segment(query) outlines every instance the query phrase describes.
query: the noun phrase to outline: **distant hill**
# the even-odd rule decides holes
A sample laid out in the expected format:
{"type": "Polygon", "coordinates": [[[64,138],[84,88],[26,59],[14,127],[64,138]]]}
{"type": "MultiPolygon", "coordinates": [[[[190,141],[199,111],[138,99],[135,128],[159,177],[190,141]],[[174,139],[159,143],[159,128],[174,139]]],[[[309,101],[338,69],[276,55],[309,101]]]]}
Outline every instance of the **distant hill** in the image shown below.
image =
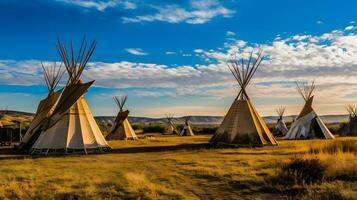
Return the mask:
{"type": "Polygon", "coordinates": [[[0,125],[3,126],[13,127],[17,127],[19,126],[19,122],[21,122],[21,126],[23,127],[27,127],[29,125],[33,118],[33,114],[31,113],[17,111],[7,110],[0,110],[0,125]]]}
{"type": "MultiPolygon", "coordinates": [[[[193,124],[220,124],[223,120],[223,116],[191,116],[190,121],[193,124]]],[[[327,124],[338,124],[344,121],[348,121],[348,115],[323,115],[325,116],[320,116],[323,121],[327,124]]],[[[159,118],[137,117],[129,117],[129,121],[132,123],[162,123],[166,122],[166,118],[159,118]]],[[[114,117],[106,116],[99,116],[95,117],[98,122],[105,123],[111,123],[114,121],[114,117]]],[[[277,122],[278,116],[266,116],[262,118],[264,119],[264,121],[269,124],[273,124],[277,122]]],[[[184,117],[179,117],[173,119],[179,124],[184,123],[184,117]]],[[[296,116],[287,116],[283,118],[287,122],[291,122],[296,116]]]]}
{"type": "MultiPolygon", "coordinates": [[[[219,124],[223,121],[223,116],[192,116],[190,120],[192,124],[219,124]]],[[[348,115],[324,115],[319,117],[327,124],[337,124],[344,121],[348,121],[348,115]]],[[[129,121],[132,123],[163,123],[167,120],[164,118],[160,118],[138,117],[129,117],[129,121]]],[[[35,114],[31,113],[18,111],[8,110],[5,114],[14,117],[19,117],[23,116],[27,120],[31,120],[35,114]]],[[[95,119],[100,123],[113,123],[115,116],[96,116],[95,119]]],[[[277,119],[277,116],[267,116],[263,118],[266,123],[271,124],[276,123],[277,119]]],[[[184,117],[173,118],[179,124],[184,123],[184,117]]],[[[286,116],[284,118],[286,122],[291,122],[295,116],[286,116]]],[[[3,113],[5,111],[0,110],[0,113],[3,113]]]]}
{"type": "MultiPolygon", "coordinates": [[[[196,124],[220,124],[223,119],[223,117],[219,116],[191,116],[190,121],[191,123],[196,124]]],[[[166,122],[166,118],[159,118],[139,117],[133,117],[129,116],[129,121],[132,123],[164,123],[166,122]]],[[[113,123],[115,117],[107,116],[96,116],[95,118],[98,122],[103,123],[113,123]]],[[[185,120],[184,117],[177,117],[179,118],[174,118],[175,122],[179,124],[184,123],[185,120]]]]}
{"type": "Polygon", "coordinates": [[[0,113],[4,113],[10,115],[18,115],[18,116],[22,115],[30,117],[33,117],[34,115],[34,113],[25,112],[21,111],[5,110],[0,110],[0,113]]]}

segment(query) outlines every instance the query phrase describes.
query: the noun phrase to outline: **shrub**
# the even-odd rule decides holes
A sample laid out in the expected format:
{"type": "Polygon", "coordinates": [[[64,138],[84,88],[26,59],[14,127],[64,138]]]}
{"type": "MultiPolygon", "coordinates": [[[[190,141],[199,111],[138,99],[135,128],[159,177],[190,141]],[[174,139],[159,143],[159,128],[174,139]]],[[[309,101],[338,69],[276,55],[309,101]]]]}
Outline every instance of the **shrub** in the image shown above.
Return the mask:
{"type": "Polygon", "coordinates": [[[289,130],[292,124],[292,122],[290,120],[289,122],[285,122],[286,125],[289,130]]]}
{"type": "Polygon", "coordinates": [[[112,126],[112,124],[108,123],[98,123],[98,126],[102,133],[105,135],[109,133],[112,126]]]}
{"type": "Polygon", "coordinates": [[[341,128],[341,126],[339,125],[327,125],[327,127],[330,131],[331,133],[335,134],[339,132],[341,128]]]}
{"type": "Polygon", "coordinates": [[[164,125],[158,124],[147,124],[149,125],[145,125],[142,129],[143,129],[143,133],[158,133],[156,132],[162,133],[166,130],[165,129],[164,125]]]}
{"type": "Polygon", "coordinates": [[[137,130],[141,130],[142,129],[142,125],[140,124],[131,124],[132,128],[136,131],[137,130]]]}
{"type": "Polygon", "coordinates": [[[341,134],[346,127],[347,126],[347,122],[342,122],[339,124],[339,128],[338,133],[341,134]]]}
{"type": "Polygon", "coordinates": [[[312,183],[321,182],[324,178],[325,173],[327,169],[327,167],[323,164],[322,164],[320,160],[316,158],[308,159],[298,158],[294,158],[290,160],[290,162],[282,166],[282,170],[284,174],[288,177],[293,179],[298,183],[312,183]]]}
{"type": "Polygon", "coordinates": [[[179,132],[180,131],[183,129],[184,125],[182,124],[178,124],[177,126],[176,124],[176,128],[179,132]]]}
{"type": "Polygon", "coordinates": [[[206,125],[208,126],[198,125],[194,125],[196,126],[192,126],[193,132],[196,134],[214,134],[218,128],[218,126],[214,126],[206,125]]]}

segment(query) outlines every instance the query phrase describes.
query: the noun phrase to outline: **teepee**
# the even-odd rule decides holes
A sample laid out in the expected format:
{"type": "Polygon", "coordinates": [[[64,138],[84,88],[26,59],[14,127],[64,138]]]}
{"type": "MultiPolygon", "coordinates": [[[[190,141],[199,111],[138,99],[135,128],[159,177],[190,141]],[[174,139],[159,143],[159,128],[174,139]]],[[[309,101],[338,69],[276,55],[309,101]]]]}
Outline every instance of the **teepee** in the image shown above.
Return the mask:
{"type": "Polygon", "coordinates": [[[111,149],[107,143],[98,126],[83,96],[87,89],[92,85],[94,81],[83,83],[81,80],[81,75],[94,51],[97,43],[94,40],[89,47],[84,39],[76,55],[72,44],[69,52],[63,44],[58,41],[57,48],[68,73],[68,80],[66,85],[55,104],[51,113],[46,122],[41,129],[40,135],[32,146],[30,152],[34,154],[47,154],[51,152],[70,153],[80,152],[82,153],[107,151],[111,149]]]}
{"type": "Polygon", "coordinates": [[[114,97],[114,99],[119,108],[119,111],[115,120],[114,124],[109,133],[106,137],[107,140],[134,140],[138,139],[133,129],[128,120],[128,116],[129,112],[128,110],[124,111],[123,108],[127,100],[127,96],[122,96],[121,98],[117,97],[114,97]]]}
{"type": "Polygon", "coordinates": [[[189,120],[190,118],[191,117],[187,116],[183,119],[185,119],[185,123],[183,128],[179,135],[182,136],[194,136],[194,134],[191,128],[189,120]]]}
{"type": "Polygon", "coordinates": [[[166,126],[165,130],[163,134],[166,135],[170,135],[174,134],[178,135],[178,132],[175,125],[173,121],[173,118],[174,114],[173,114],[169,113],[171,114],[166,114],[167,123],[166,126]]]}
{"type": "Polygon", "coordinates": [[[259,66],[263,58],[261,51],[256,58],[253,58],[253,52],[252,52],[248,61],[243,59],[239,60],[235,59],[227,63],[230,70],[240,86],[240,90],[236,98],[230,108],[223,121],[210,141],[211,145],[219,145],[221,144],[237,146],[242,146],[257,147],[269,145],[276,145],[278,144],[274,137],[261,117],[256,110],[249,97],[246,91],[246,88],[259,66]]]}
{"type": "Polygon", "coordinates": [[[313,81],[310,86],[305,82],[301,84],[297,83],[296,82],[298,91],[305,101],[305,104],[302,110],[296,119],[291,126],[284,139],[313,139],[317,138],[324,139],[334,139],[334,137],[317,114],[312,107],[313,99],[314,98],[313,93],[315,85],[313,81]]]}
{"type": "Polygon", "coordinates": [[[284,113],[286,108],[284,107],[279,107],[276,111],[278,115],[278,119],[276,124],[275,129],[274,135],[277,136],[285,136],[288,131],[288,129],[283,118],[284,113]]]}
{"type": "Polygon", "coordinates": [[[349,105],[346,108],[349,113],[349,120],[343,129],[341,133],[341,136],[357,136],[357,106],[349,105]]]}
{"type": "Polygon", "coordinates": [[[40,131],[39,131],[41,127],[45,124],[47,117],[49,117],[52,112],[56,102],[58,99],[62,91],[62,89],[55,91],[57,86],[61,79],[65,71],[62,67],[62,62],[59,66],[55,61],[52,65],[46,65],[41,63],[43,69],[45,82],[47,86],[48,91],[48,95],[45,99],[41,100],[37,108],[37,110],[31,123],[21,142],[18,147],[21,149],[27,149],[31,147],[37,139],[39,135],[40,131]]]}

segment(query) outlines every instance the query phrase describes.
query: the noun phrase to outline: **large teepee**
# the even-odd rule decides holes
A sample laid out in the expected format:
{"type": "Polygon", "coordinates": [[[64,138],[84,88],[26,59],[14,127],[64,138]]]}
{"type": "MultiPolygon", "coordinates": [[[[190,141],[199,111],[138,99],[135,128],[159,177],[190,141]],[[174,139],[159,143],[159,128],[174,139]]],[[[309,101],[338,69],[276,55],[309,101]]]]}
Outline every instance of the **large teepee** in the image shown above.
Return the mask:
{"type": "Polygon", "coordinates": [[[227,65],[240,86],[240,90],[236,98],[230,108],[223,121],[213,137],[211,138],[210,142],[212,145],[223,144],[237,146],[243,146],[256,147],[270,145],[277,145],[277,142],[261,117],[256,110],[249,97],[246,91],[246,88],[259,66],[262,60],[262,53],[260,52],[255,60],[253,56],[252,52],[248,61],[247,61],[242,58],[241,60],[231,60],[227,65]]]}
{"type": "Polygon", "coordinates": [[[184,117],[185,121],[184,127],[183,128],[179,135],[182,136],[194,136],[194,134],[191,128],[189,120],[191,119],[189,118],[191,117],[188,116],[184,117]]]}
{"type": "Polygon", "coordinates": [[[341,136],[357,136],[357,106],[349,105],[346,108],[349,113],[349,120],[345,125],[341,133],[341,136]]]}
{"type": "Polygon", "coordinates": [[[115,102],[116,102],[119,108],[119,111],[114,123],[113,127],[111,128],[110,132],[106,137],[107,140],[134,140],[138,139],[133,129],[128,120],[128,116],[129,112],[128,110],[124,111],[123,109],[124,105],[127,100],[127,96],[122,96],[121,98],[117,97],[114,97],[115,102]]]}
{"type": "Polygon", "coordinates": [[[62,92],[46,122],[41,129],[40,135],[32,146],[30,151],[35,154],[46,154],[50,152],[59,152],[63,153],[80,152],[86,153],[91,152],[101,152],[111,150],[100,130],[83,96],[84,94],[94,81],[83,83],[81,80],[81,75],[96,47],[96,42],[92,42],[89,47],[84,39],[76,56],[72,44],[69,52],[62,43],[58,42],[57,46],[59,53],[68,73],[68,80],[66,85],[62,92]]]}
{"type": "Polygon", "coordinates": [[[62,64],[58,65],[55,63],[51,65],[41,64],[44,72],[44,77],[48,90],[48,94],[46,98],[40,101],[37,110],[33,119],[19,146],[19,148],[23,149],[27,149],[31,147],[37,139],[39,135],[41,127],[44,125],[47,119],[51,114],[56,103],[63,89],[56,91],[55,90],[58,84],[65,71],[62,67],[62,64]]]}
{"type": "Polygon", "coordinates": [[[297,87],[298,91],[301,95],[305,101],[305,104],[302,110],[294,122],[284,138],[287,139],[312,139],[316,138],[325,139],[334,139],[334,137],[314,110],[312,107],[313,99],[314,98],[313,93],[315,85],[313,81],[310,86],[305,82],[301,84],[297,83],[297,87]]]}
{"type": "Polygon", "coordinates": [[[174,134],[178,135],[178,132],[175,125],[173,121],[173,118],[174,114],[166,114],[166,118],[167,122],[165,130],[163,134],[166,135],[170,135],[174,134]]]}
{"type": "Polygon", "coordinates": [[[278,113],[278,118],[277,123],[275,127],[275,130],[274,135],[277,136],[285,136],[288,131],[288,129],[283,118],[284,113],[285,111],[285,107],[278,107],[280,108],[276,109],[277,115],[278,113]]]}

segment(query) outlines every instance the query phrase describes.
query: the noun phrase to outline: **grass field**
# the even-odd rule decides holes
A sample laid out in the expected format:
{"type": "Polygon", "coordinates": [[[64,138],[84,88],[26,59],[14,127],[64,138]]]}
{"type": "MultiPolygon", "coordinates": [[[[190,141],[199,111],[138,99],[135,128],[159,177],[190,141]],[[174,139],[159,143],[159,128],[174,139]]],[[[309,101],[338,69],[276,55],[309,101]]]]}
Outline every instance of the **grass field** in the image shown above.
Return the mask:
{"type": "Polygon", "coordinates": [[[339,138],[335,140],[280,141],[279,147],[249,148],[208,148],[207,143],[210,136],[204,135],[189,137],[165,136],[155,135],[155,137],[134,141],[118,141],[110,142],[113,148],[110,153],[95,155],[72,155],[52,157],[33,157],[21,154],[15,154],[8,148],[0,149],[0,199],[148,199],[315,199],[357,199],[357,138],[339,138]],[[301,182],[298,176],[283,173],[282,168],[294,158],[311,159],[317,158],[324,167],[323,172],[323,179],[313,183],[301,182]]]}

